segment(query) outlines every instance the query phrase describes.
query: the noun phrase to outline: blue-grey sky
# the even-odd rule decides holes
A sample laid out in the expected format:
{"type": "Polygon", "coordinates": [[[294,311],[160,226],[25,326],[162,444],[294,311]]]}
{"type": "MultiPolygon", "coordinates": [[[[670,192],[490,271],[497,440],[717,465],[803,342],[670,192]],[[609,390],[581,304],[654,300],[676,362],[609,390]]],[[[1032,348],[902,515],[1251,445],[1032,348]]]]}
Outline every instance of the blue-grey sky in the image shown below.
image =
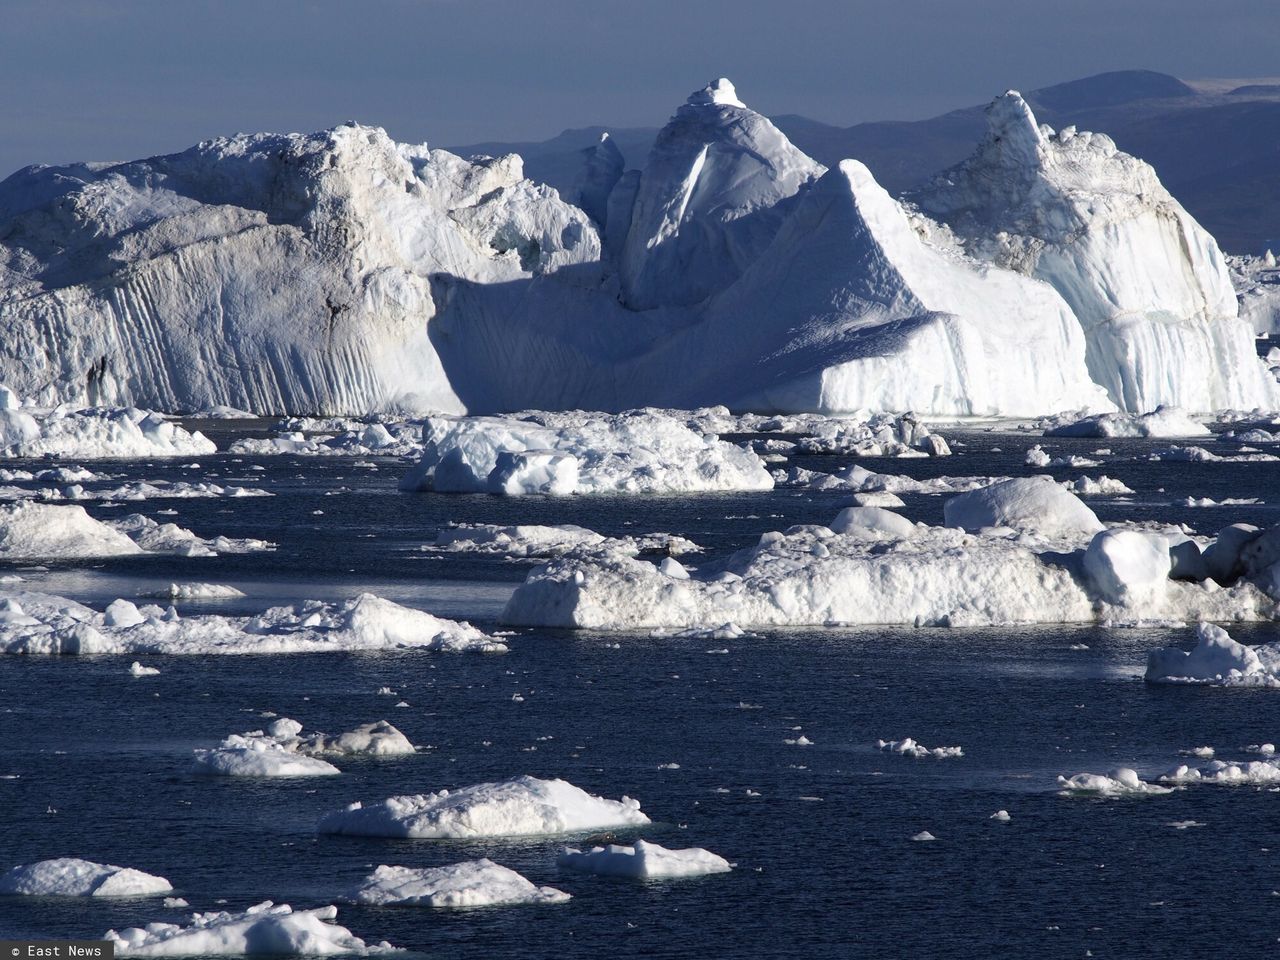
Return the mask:
{"type": "Polygon", "coordinates": [[[604,123],[615,126],[659,125],[690,91],[714,76],[728,75],[748,104],[767,113],[797,113],[843,125],[871,119],[914,119],[982,101],[1010,86],[1029,89],[1113,69],[1147,68],[1186,78],[1280,75],[1280,2],[1264,0],[629,0],[0,0],[0,177],[27,163],[132,158],[177,150],[209,136],[259,130],[315,130],[349,119],[385,126],[395,138],[445,145],[492,139],[543,139],[571,126],[604,123]]]}

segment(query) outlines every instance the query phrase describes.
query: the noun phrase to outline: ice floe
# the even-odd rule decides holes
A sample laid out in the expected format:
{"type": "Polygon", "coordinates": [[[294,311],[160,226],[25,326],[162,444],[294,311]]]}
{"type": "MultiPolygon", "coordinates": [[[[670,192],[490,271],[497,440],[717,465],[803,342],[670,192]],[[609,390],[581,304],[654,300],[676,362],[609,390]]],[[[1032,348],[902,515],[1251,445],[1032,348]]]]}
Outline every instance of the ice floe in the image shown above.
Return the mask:
{"type": "Polygon", "coordinates": [[[1213,435],[1208,427],[1191,417],[1185,411],[1172,407],[1162,406],[1148,413],[1110,413],[1087,416],[1063,414],[1039,422],[1045,436],[1060,437],[1119,438],[1128,437],[1161,438],[1208,437],[1213,435]]]}
{"type": "Polygon", "coordinates": [[[554,557],[580,550],[616,552],[632,555],[645,551],[674,555],[700,551],[700,547],[684,537],[664,533],[618,538],[607,537],[585,528],[571,524],[553,525],[458,524],[441,530],[433,543],[421,549],[431,552],[490,554],[517,559],[554,557]]]}
{"type": "Polygon", "coordinates": [[[266,901],[241,912],[210,912],[193,914],[188,925],[154,922],[142,927],[108,931],[101,939],[113,941],[115,956],[245,956],[265,953],[280,956],[372,955],[394,952],[395,948],[385,942],[369,945],[335,922],[338,908],[332,906],[295,911],[288,905],[266,901]]]}
{"type": "Polygon", "coordinates": [[[385,720],[363,725],[333,738],[319,732],[304,737],[302,724],[288,718],[277,718],[263,730],[231,735],[214,748],[195,750],[195,768],[199,773],[227,776],[272,777],[320,776],[340,774],[339,768],[319,758],[323,756],[396,756],[414,754],[415,748],[399,730],[385,720]]]}
{"type": "Polygon", "coordinates": [[[0,650],[10,653],[49,654],[271,654],[408,649],[448,652],[503,652],[507,646],[466,623],[447,620],[366,593],[340,604],[309,601],[290,607],[274,607],[255,617],[230,617],[214,615],[179,616],[175,610],[151,606],[139,608],[128,600],[116,600],[103,614],[72,600],[48,594],[21,592],[0,600],[0,650]]]}
{"type": "Polygon", "coordinates": [[[15,867],[0,875],[0,894],[43,896],[140,897],[169,893],[173,889],[168,880],[135,869],[99,863],[77,858],[57,858],[15,867]]]}
{"type": "Polygon", "coordinates": [[[693,431],[675,417],[658,410],[637,410],[619,414],[535,413],[516,418],[476,417],[431,417],[423,425],[424,450],[420,462],[401,480],[401,489],[464,493],[485,492],[504,495],[598,493],[672,493],[721,490],[770,490],[774,483],[755,451],[693,431]]]}
{"type": "Polygon", "coordinates": [[[1173,792],[1174,788],[1142,781],[1136,771],[1130,768],[1118,768],[1107,774],[1081,773],[1070,777],[1058,777],[1058,783],[1061,788],[1060,793],[1064,796],[1081,796],[1118,797],[1167,794],[1173,792]]]}
{"type": "Polygon", "coordinates": [[[485,858],[436,867],[422,868],[383,865],[378,867],[344,898],[351,902],[376,906],[394,905],[442,908],[463,908],[505,905],[562,903],[570,899],[570,895],[549,886],[537,886],[515,871],[485,858]]]}
{"type": "Polygon", "coordinates": [[[619,802],[594,796],[565,781],[522,776],[508,781],[482,784],[427,794],[392,797],[371,806],[355,803],[320,820],[320,833],[407,838],[454,838],[547,835],[649,824],[649,818],[641,812],[639,802],[624,796],[619,802]]]}
{"type": "Polygon", "coordinates": [[[929,748],[910,738],[895,741],[877,740],[876,747],[882,751],[915,758],[924,758],[939,759],[963,757],[964,753],[960,746],[949,746],[929,748]]]}
{"type": "Polygon", "coordinates": [[[643,840],[637,840],[633,846],[610,844],[587,849],[567,848],[557,855],[556,863],[562,868],[604,876],[613,876],[640,879],[659,879],[700,876],[728,872],[732,869],[731,864],[723,858],[702,848],[674,850],[643,840]]]}
{"type": "Polygon", "coordinates": [[[1204,623],[1197,626],[1197,643],[1189,652],[1175,648],[1162,648],[1149,653],[1145,677],[1148,682],[1156,683],[1228,686],[1280,687],[1280,643],[1266,644],[1252,647],[1236,642],[1225,630],[1213,624],[1204,623]]]}

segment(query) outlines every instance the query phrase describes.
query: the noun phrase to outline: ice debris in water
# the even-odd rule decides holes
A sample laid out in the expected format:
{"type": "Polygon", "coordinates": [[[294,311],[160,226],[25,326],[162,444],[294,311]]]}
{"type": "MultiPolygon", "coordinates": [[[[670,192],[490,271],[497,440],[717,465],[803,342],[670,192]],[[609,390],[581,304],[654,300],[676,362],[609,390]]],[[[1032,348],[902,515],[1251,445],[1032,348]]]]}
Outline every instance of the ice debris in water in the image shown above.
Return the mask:
{"type": "Polygon", "coordinates": [[[882,739],[875,742],[878,750],[915,758],[927,758],[938,759],[962,757],[964,753],[960,746],[948,746],[932,748],[925,747],[911,738],[905,738],[901,740],[887,741],[882,739]]]}
{"type": "Polygon", "coordinates": [[[398,729],[386,721],[366,724],[334,737],[319,733],[303,736],[301,723],[288,718],[280,718],[273,721],[267,728],[229,736],[215,748],[195,750],[195,769],[201,773],[228,776],[283,777],[337,775],[341,770],[319,757],[326,756],[392,756],[414,754],[415,748],[398,729]]]}
{"type": "Polygon", "coordinates": [[[378,867],[344,898],[350,902],[377,906],[392,905],[458,908],[504,905],[561,903],[570,899],[570,895],[549,886],[537,886],[515,871],[486,858],[435,867],[421,868],[382,865],[378,867]]]}
{"type": "Polygon", "coordinates": [[[99,863],[77,858],[58,858],[17,866],[0,875],[0,894],[47,896],[138,897],[168,893],[173,889],[168,880],[135,869],[99,863]]]}
{"type": "Polygon", "coordinates": [[[731,864],[722,857],[700,848],[673,850],[642,840],[637,840],[633,846],[610,844],[587,849],[567,848],[557,855],[557,864],[563,868],[605,876],[616,876],[640,879],[653,879],[700,876],[731,871],[731,864]]]}

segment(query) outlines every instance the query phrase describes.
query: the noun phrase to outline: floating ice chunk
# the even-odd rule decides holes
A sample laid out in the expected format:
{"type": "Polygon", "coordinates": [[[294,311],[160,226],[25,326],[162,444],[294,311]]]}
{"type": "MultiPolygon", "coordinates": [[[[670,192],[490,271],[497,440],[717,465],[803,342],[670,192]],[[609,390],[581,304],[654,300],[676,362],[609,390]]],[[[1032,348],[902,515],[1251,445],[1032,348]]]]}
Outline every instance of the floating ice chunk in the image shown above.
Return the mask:
{"type": "Polygon", "coordinates": [[[1110,603],[1118,605],[1156,605],[1166,593],[1172,568],[1169,543],[1165,536],[1133,530],[1113,529],[1100,532],[1092,539],[1083,556],[1084,570],[1099,594],[1110,603]]]}
{"type": "Polygon", "coordinates": [[[1087,773],[1077,774],[1069,778],[1058,776],[1058,783],[1062,787],[1060,794],[1064,796],[1080,795],[1085,796],[1114,797],[1145,795],[1159,795],[1173,792],[1173,788],[1142,781],[1132,768],[1117,768],[1107,775],[1087,773]]]}
{"type": "Polygon", "coordinates": [[[0,557],[11,559],[40,559],[124,556],[143,553],[143,549],[125,534],[112,526],[94,519],[81,506],[57,506],[25,501],[0,506],[0,557]]]}
{"type": "Polygon", "coordinates": [[[760,458],[753,451],[694,431],[672,415],[647,408],[619,414],[551,413],[526,414],[523,419],[486,417],[429,417],[423,425],[424,450],[421,460],[401,482],[401,489],[444,492],[543,493],[649,493],[772,489],[773,482],[760,458]],[[576,464],[576,472],[571,478],[568,466],[556,466],[549,460],[537,470],[537,490],[527,486],[523,478],[534,477],[509,456],[528,452],[564,454],[576,464]]]}
{"type": "Polygon", "coordinates": [[[176,909],[189,907],[189,902],[183,898],[179,897],[167,897],[162,901],[165,908],[176,909]]]}
{"type": "Polygon", "coordinates": [[[409,755],[415,753],[414,745],[393,725],[384,720],[359,726],[350,731],[331,737],[321,734],[315,734],[303,739],[298,750],[312,754],[337,755],[392,756],[409,755]]]}
{"type": "Polygon", "coordinates": [[[677,560],[673,557],[666,557],[659,563],[659,572],[674,579],[685,580],[690,579],[690,575],[684,566],[677,560]]]}
{"type": "Polygon", "coordinates": [[[293,607],[275,607],[256,617],[229,617],[210,615],[179,617],[176,611],[150,607],[141,610],[128,601],[115,601],[104,615],[66,598],[36,593],[21,593],[16,598],[0,599],[0,651],[11,653],[69,654],[266,654],[413,649],[447,652],[505,652],[506,646],[467,623],[441,619],[367,593],[338,605],[311,600],[293,607]]]}
{"type": "Polygon", "coordinates": [[[1270,742],[1261,744],[1252,744],[1244,748],[1246,752],[1256,753],[1266,756],[1270,756],[1276,753],[1276,745],[1270,742]]]}
{"type": "Polygon", "coordinates": [[[1061,488],[1048,477],[1010,479],[954,497],[944,504],[945,525],[975,531],[985,528],[1007,527],[1053,536],[1091,535],[1102,530],[1103,526],[1094,513],[1074,495],[1061,488]]]}
{"type": "Polygon", "coordinates": [[[990,815],[989,819],[1003,823],[1007,823],[1011,821],[1011,817],[1007,811],[1008,810],[1001,809],[990,815]]]}
{"type": "Polygon", "coordinates": [[[1173,407],[1162,406],[1151,412],[1142,414],[1110,413],[1071,419],[1072,415],[1058,416],[1044,421],[1044,436],[1105,438],[1120,437],[1168,438],[1205,437],[1213,435],[1208,427],[1192,418],[1184,411],[1173,407]]]}
{"type": "Polygon", "coordinates": [[[546,835],[648,824],[650,819],[642,813],[638,802],[627,797],[614,801],[594,796],[563,780],[542,780],[525,775],[508,781],[483,784],[422,795],[392,797],[368,808],[357,802],[320,820],[320,833],[410,838],[453,838],[546,835]]]}
{"type": "Polygon", "coordinates": [[[1204,684],[1222,686],[1280,686],[1280,644],[1253,648],[1234,641],[1225,630],[1213,624],[1203,623],[1197,626],[1197,645],[1189,652],[1174,648],[1163,648],[1152,651],[1149,655],[1145,678],[1148,682],[1160,683],[1204,684]]]}
{"type": "Polygon", "coordinates": [[[929,831],[925,830],[913,835],[910,839],[915,842],[922,842],[935,841],[937,838],[929,831]]]}
{"type": "Polygon", "coordinates": [[[228,737],[214,750],[197,750],[195,763],[198,771],[215,775],[284,777],[333,775],[340,772],[335,766],[316,758],[322,756],[392,756],[414,754],[415,748],[399,730],[386,721],[361,725],[353,730],[333,737],[319,732],[303,737],[301,724],[289,718],[278,718],[265,729],[228,737]]]}
{"type": "Polygon", "coordinates": [[[142,665],[141,663],[134,661],[129,668],[129,672],[133,677],[153,676],[162,673],[159,669],[142,665]]]}
{"type": "Polygon", "coordinates": [[[58,858],[15,867],[0,876],[0,894],[48,896],[138,897],[169,893],[173,889],[168,880],[133,869],[75,858],[58,858]]]}
{"type": "Polygon", "coordinates": [[[1131,494],[1135,491],[1121,481],[1104,475],[1095,480],[1084,475],[1073,481],[1064,481],[1062,485],[1069,491],[1079,496],[1107,496],[1131,494]]]}
{"type": "Polygon", "coordinates": [[[131,408],[99,408],[80,410],[26,408],[21,411],[0,408],[0,456],[20,458],[50,456],[84,459],[113,458],[148,458],[202,455],[216,452],[216,446],[199,432],[191,433],[153,412],[131,408]]]}
{"type": "Polygon", "coordinates": [[[856,506],[843,508],[832,523],[830,529],[836,533],[872,539],[908,539],[917,533],[916,525],[907,519],[884,508],[875,506],[856,506]]]}
{"type": "Polygon", "coordinates": [[[894,509],[904,507],[906,503],[897,494],[887,491],[856,492],[851,499],[853,506],[862,507],[875,507],[889,509],[894,509]]]}
{"type": "Polygon", "coordinates": [[[1199,768],[1180,765],[1161,777],[1161,781],[1180,785],[1199,784],[1234,786],[1270,786],[1280,782],[1280,761],[1271,759],[1236,763],[1214,760],[1199,768]]]}
{"type": "Polygon", "coordinates": [[[952,746],[928,748],[911,738],[895,741],[877,740],[876,745],[879,750],[916,758],[927,758],[938,759],[964,757],[963,749],[959,746],[952,746]]]}
{"type": "Polygon", "coordinates": [[[644,840],[637,840],[633,846],[616,845],[596,846],[586,851],[575,848],[567,848],[557,855],[557,864],[563,868],[604,876],[615,876],[639,879],[658,879],[699,876],[728,872],[733,868],[727,860],[702,848],[672,850],[644,840]]]}
{"type": "Polygon", "coordinates": [[[433,544],[421,548],[425,551],[494,554],[515,558],[536,558],[558,556],[575,551],[594,550],[635,555],[642,551],[659,551],[674,555],[700,551],[701,547],[686,538],[668,533],[659,533],[619,538],[610,538],[576,525],[525,525],[467,524],[463,523],[440,530],[433,544]]]}
{"type": "Polygon", "coordinates": [[[228,585],[197,582],[189,583],[171,583],[167,589],[142,596],[189,600],[208,600],[241,598],[245,596],[244,592],[228,585]]]}
{"type": "Polygon", "coordinates": [[[487,858],[431,868],[415,868],[381,865],[346,897],[350,902],[376,906],[395,905],[459,908],[538,903],[561,903],[570,899],[570,895],[552,887],[535,885],[520,874],[487,858]]]}
{"type": "Polygon", "coordinates": [[[784,742],[789,745],[806,746],[813,745],[814,741],[802,734],[798,737],[793,739],[785,739],[784,742]]]}
{"type": "Polygon", "coordinates": [[[116,956],[245,956],[265,953],[280,956],[373,955],[393,952],[395,948],[385,942],[368,944],[334,921],[338,912],[334,906],[295,911],[288,905],[278,905],[265,901],[241,913],[229,912],[194,913],[188,926],[156,922],[144,927],[108,931],[102,939],[113,941],[116,956]]]}

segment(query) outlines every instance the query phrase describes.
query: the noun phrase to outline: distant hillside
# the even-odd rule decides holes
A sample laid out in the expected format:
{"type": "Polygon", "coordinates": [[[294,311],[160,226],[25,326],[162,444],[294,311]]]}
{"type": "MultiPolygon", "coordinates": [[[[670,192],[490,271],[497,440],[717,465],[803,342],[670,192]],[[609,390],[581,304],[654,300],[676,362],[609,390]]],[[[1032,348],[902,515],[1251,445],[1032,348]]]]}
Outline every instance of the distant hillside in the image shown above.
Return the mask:
{"type": "MultiPolygon", "coordinates": [[[[1024,93],[1040,119],[1058,129],[1070,125],[1109,134],[1122,149],[1151,162],[1166,186],[1230,252],[1255,253],[1270,245],[1280,247],[1280,85],[1272,83],[1245,84],[1221,93],[1200,91],[1174,77],[1150,71],[1116,71],[1024,93]]],[[[916,122],[885,121],[838,127],[797,115],[782,115],[771,118],[799,148],[829,167],[850,156],[867,164],[879,182],[892,192],[902,192],[969,155],[982,132],[985,103],[916,122]]],[[[551,140],[535,143],[484,143],[452,148],[464,154],[519,152],[525,159],[525,174],[566,192],[581,163],[579,151],[595,143],[607,128],[631,167],[642,166],[657,129],[591,127],[566,131],[551,140]]]]}

